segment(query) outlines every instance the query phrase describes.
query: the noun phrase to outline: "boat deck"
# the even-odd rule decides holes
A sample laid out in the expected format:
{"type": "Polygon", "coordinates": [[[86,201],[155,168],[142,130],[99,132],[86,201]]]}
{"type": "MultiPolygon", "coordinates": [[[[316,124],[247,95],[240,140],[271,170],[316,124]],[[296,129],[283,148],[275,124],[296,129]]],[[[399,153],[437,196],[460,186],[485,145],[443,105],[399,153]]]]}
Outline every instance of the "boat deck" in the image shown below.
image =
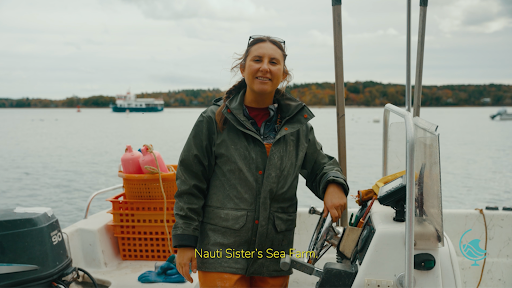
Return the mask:
{"type": "MultiPolygon", "coordinates": [[[[443,210],[445,238],[445,245],[456,257],[456,267],[442,267],[441,272],[445,273],[447,269],[458,269],[460,274],[461,287],[476,287],[479,281],[482,270],[483,261],[477,261],[478,266],[463,256],[459,247],[460,243],[467,243],[474,238],[481,239],[480,247],[487,250],[487,258],[480,287],[511,287],[512,280],[512,231],[508,228],[512,222],[512,211],[484,211],[487,227],[488,240],[485,249],[485,226],[482,214],[475,210],[443,210]],[[461,238],[468,229],[472,229],[470,237],[461,238]]],[[[63,230],[68,235],[70,252],[73,260],[73,266],[83,268],[93,275],[102,287],[141,287],[141,283],[137,279],[139,275],[146,271],[154,270],[155,261],[123,261],[119,255],[118,243],[111,226],[106,224],[112,220],[112,215],[103,211],[70,226],[63,230]]],[[[299,208],[294,246],[298,250],[306,250],[318,218],[316,215],[309,215],[306,208],[299,208]]],[[[314,287],[319,278],[295,271],[290,279],[289,287],[314,287]]],[[[192,274],[195,283],[166,284],[151,284],[151,287],[199,287],[197,274],[192,274]]],[[[331,248],[328,252],[315,266],[321,269],[326,262],[335,262],[335,251],[331,248]]],[[[404,264],[391,262],[391,259],[383,259],[379,267],[391,270],[404,264]]],[[[393,215],[392,211],[385,211],[389,208],[377,204],[373,207],[377,215],[393,215]]],[[[384,279],[369,275],[358,275],[363,281],[355,282],[353,287],[364,287],[365,278],[384,279]]],[[[389,274],[386,280],[396,281],[394,272],[389,274]]],[[[422,271],[415,271],[415,277],[425,277],[422,271]]],[[[372,245],[385,245],[373,240],[372,245]]],[[[381,250],[389,245],[386,245],[373,250],[381,250]]],[[[93,287],[89,285],[76,286],[73,287],[93,287]]],[[[349,214],[357,210],[349,209],[349,214]]]]}
{"type": "MultiPolygon", "coordinates": [[[[160,261],[122,261],[119,251],[118,243],[113,230],[107,223],[112,220],[112,215],[105,211],[92,215],[88,219],[80,221],[62,230],[68,235],[73,266],[83,268],[93,275],[98,283],[107,287],[138,287],[142,285],[137,279],[139,275],[146,271],[153,271],[155,263],[160,261]]],[[[307,249],[314,228],[318,219],[316,215],[309,215],[304,208],[298,216],[297,223],[302,223],[296,229],[294,246],[303,250],[307,249]]],[[[314,287],[318,279],[295,270],[289,282],[289,287],[314,287]]],[[[195,283],[181,283],[177,284],[161,283],[152,283],[151,287],[180,287],[199,287],[197,274],[191,273],[195,283]]],[[[327,262],[336,262],[335,251],[331,248],[329,252],[317,263],[316,267],[322,267],[327,262]]],[[[83,287],[93,287],[87,285],[83,287]]]]}

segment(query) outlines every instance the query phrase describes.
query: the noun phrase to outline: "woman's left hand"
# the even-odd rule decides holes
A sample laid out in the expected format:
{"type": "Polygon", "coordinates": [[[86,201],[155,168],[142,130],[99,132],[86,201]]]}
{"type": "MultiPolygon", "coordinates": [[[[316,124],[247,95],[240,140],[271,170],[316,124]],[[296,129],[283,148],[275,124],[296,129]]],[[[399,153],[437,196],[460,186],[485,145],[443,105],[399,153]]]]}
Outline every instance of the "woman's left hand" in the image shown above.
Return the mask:
{"type": "Polygon", "coordinates": [[[328,213],[330,213],[333,221],[334,222],[338,221],[342,216],[342,212],[346,209],[347,205],[347,199],[341,185],[334,183],[330,183],[327,187],[324,196],[324,208],[323,217],[327,217],[328,213]]]}

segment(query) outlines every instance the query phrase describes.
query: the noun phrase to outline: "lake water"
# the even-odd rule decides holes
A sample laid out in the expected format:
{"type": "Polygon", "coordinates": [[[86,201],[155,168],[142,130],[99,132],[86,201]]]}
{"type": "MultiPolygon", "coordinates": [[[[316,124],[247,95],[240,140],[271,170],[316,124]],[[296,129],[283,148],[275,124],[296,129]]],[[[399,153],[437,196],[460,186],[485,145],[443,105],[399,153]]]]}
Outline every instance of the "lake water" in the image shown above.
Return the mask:
{"type": "MultiPolygon", "coordinates": [[[[74,109],[0,109],[0,208],[7,208],[39,206],[52,207],[63,228],[81,219],[89,196],[95,191],[122,183],[116,172],[126,144],[139,148],[144,144],[152,144],[162,155],[167,164],[177,163],[182,148],[195,121],[204,108],[175,109],[167,108],[162,113],[114,113],[107,109],[83,109],[80,114],[74,109]]],[[[443,200],[443,207],[451,209],[471,209],[488,205],[512,206],[512,121],[491,121],[489,115],[497,111],[499,107],[461,108],[432,108],[424,107],[421,111],[423,119],[439,125],[443,200]]],[[[381,177],[382,155],[382,108],[346,108],[348,182],[353,196],[358,190],[370,188],[381,177]],[[374,118],[381,119],[380,123],[373,123],[374,118]]],[[[326,153],[337,156],[336,139],[335,108],[311,108],[316,117],[312,121],[317,138],[322,144],[326,153]]],[[[298,191],[299,205],[303,207],[314,205],[321,208],[322,204],[305,186],[305,181],[301,178],[298,191]]],[[[90,214],[110,208],[110,204],[105,199],[122,191],[118,190],[97,197],[92,203],[90,214]]],[[[356,207],[354,201],[349,197],[349,207],[356,207]]]]}

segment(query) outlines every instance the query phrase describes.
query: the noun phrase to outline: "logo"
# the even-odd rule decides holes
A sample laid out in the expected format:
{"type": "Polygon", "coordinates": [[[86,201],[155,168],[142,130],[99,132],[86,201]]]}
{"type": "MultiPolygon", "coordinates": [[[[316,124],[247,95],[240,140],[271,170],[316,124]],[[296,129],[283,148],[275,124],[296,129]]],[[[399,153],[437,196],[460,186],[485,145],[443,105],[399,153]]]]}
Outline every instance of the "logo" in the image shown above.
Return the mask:
{"type": "Polygon", "coordinates": [[[474,262],[475,263],[470,266],[478,266],[480,265],[475,262],[482,260],[486,257],[485,252],[486,254],[486,250],[484,250],[479,246],[480,242],[480,239],[475,239],[471,240],[468,244],[462,244],[462,240],[465,235],[470,231],[473,229],[468,229],[461,237],[459,243],[459,247],[461,252],[463,256],[469,260],[474,262]]]}
{"type": "Polygon", "coordinates": [[[55,231],[51,233],[51,237],[53,244],[54,245],[55,245],[60,241],[61,241],[63,237],[62,236],[61,232],[57,230],[55,230],[55,231]]]}

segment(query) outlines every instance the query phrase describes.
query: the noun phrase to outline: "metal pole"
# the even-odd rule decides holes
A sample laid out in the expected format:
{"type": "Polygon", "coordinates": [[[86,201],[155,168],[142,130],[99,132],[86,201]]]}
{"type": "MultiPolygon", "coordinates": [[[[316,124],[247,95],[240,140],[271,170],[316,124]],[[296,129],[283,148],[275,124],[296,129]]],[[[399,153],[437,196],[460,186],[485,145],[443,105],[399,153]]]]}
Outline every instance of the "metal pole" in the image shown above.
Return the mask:
{"type": "MultiPolygon", "coordinates": [[[[410,140],[408,137],[406,159],[407,163],[407,170],[411,172],[407,176],[407,198],[406,233],[406,248],[405,271],[405,287],[409,288],[413,288],[413,260],[414,262],[413,253],[414,249],[413,245],[414,237],[414,207],[414,193],[408,193],[413,191],[414,181],[414,167],[411,163],[414,163],[414,144],[412,144],[412,150],[410,140]]],[[[406,63],[406,103],[405,107],[407,112],[411,112],[412,101],[411,92],[411,49],[411,0],[407,0],[407,18],[406,63]]],[[[408,116],[412,119],[412,115],[408,116]]],[[[410,126],[413,123],[409,123],[410,126]]]]}
{"type": "MultiPolygon", "coordinates": [[[[406,200],[405,245],[405,285],[402,287],[413,288],[414,262],[414,246],[415,196],[415,177],[414,166],[415,144],[415,128],[412,114],[391,104],[386,104],[384,114],[384,122],[389,123],[390,111],[403,118],[405,123],[406,145],[406,200]]],[[[388,130],[385,126],[383,138],[387,143],[388,135],[388,130]]],[[[385,165],[383,165],[383,169],[385,169],[385,165]]]]}
{"type": "MultiPolygon", "coordinates": [[[[410,135],[406,135],[407,138],[406,143],[407,147],[406,154],[407,169],[406,198],[406,238],[406,244],[405,251],[406,249],[405,270],[405,287],[409,288],[413,288],[414,274],[414,227],[415,215],[414,217],[415,209],[415,184],[414,161],[414,143],[414,132],[410,135]]],[[[405,121],[406,128],[408,131],[412,130],[414,131],[414,127],[412,113],[408,115],[409,121],[405,121]]]]}
{"type": "Polygon", "coordinates": [[[415,88],[414,93],[414,104],[413,117],[420,117],[421,98],[422,92],[422,73],[423,69],[424,49],[425,40],[426,20],[427,12],[428,0],[420,0],[420,15],[418,37],[417,57],[416,68],[415,88]]]}
{"type": "Polygon", "coordinates": [[[405,103],[405,107],[406,111],[410,112],[411,110],[412,99],[411,98],[411,65],[410,61],[411,57],[411,51],[410,53],[411,47],[410,48],[411,38],[411,24],[411,0],[407,0],[407,24],[406,47],[406,80],[405,103]]]}
{"type": "MultiPolygon", "coordinates": [[[[337,114],[337,121],[338,151],[338,159],[343,172],[348,179],[347,171],[346,150],[345,114],[345,96],[344,85],[343,62],[342,28],[341,0],[332,0],[333,24],[334,47],[335,65],[335,90],[337,114]]],[[[345,209],[338,223],[339,226],[348,227],[348,209],[345,209]]]]}
{"type": "Polygon", "coordinates": [[[384,109],[383,124],[383,152],[382,173],[382,177],[387,176],[388,174],[387,168],[388,152],[388,140],[389,120],[389,113],[390,113],[388,109],[384,109]]]}

